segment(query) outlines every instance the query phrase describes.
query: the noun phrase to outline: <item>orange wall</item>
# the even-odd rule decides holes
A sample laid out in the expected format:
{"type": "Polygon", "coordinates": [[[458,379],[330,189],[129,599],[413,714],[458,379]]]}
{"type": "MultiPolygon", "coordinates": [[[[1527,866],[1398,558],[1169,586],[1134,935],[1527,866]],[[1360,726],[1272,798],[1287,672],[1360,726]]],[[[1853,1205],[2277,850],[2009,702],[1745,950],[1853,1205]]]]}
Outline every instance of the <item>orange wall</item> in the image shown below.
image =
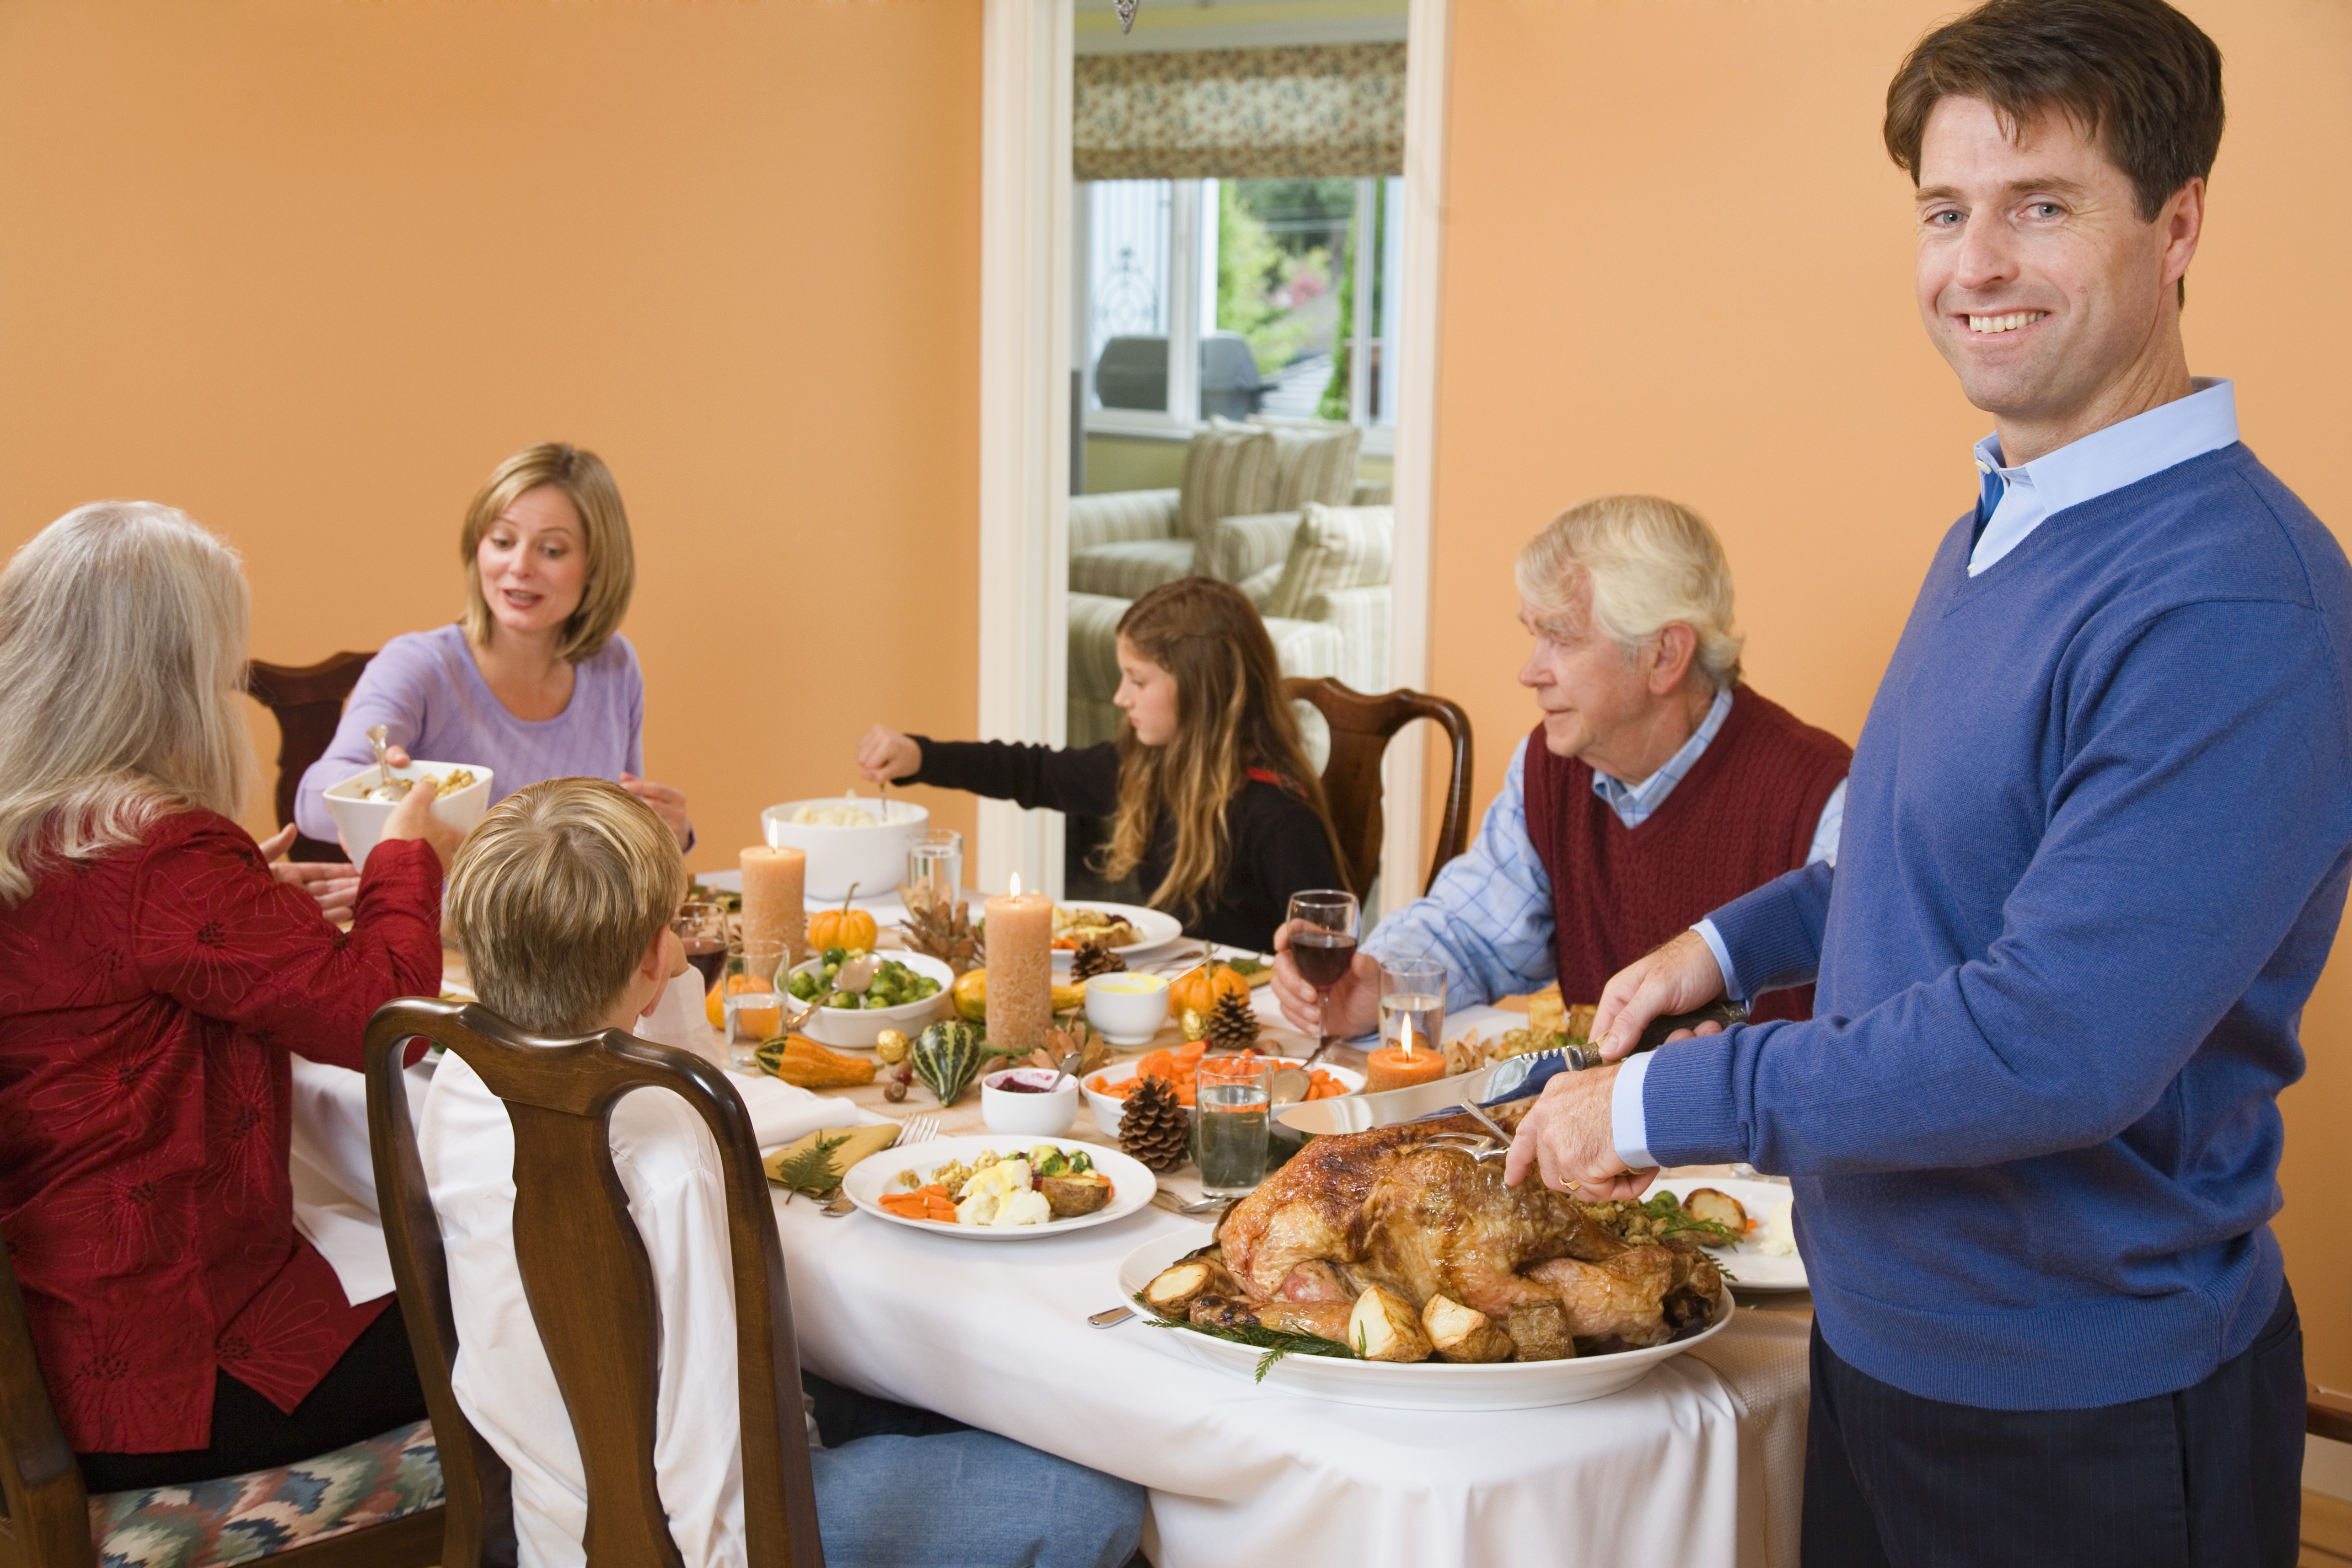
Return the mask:
{"type": "MultiPolygon", "coordinates": [[[[1853,740],[1937,538],[1974,496],[1968,447],[1987,427],[1927,342],[1910,297],[1910,185],[1882,152],[1877,134],[1885,81],[1917,33],[1957,8],[1946,0],[1464,0],[1454,5],[1435,506],[1433,686],[1469,707],[1479,739],[1477,800],[1489,799],[1533,709],[1510,679],[1525,652],[1508,573],[1517,546],[1560,506],[1596,492],[1652,489],[1696,505],[1724,535],[1738,579],[1751,680],[1802,715],[1853,740]]],[[[2194,0],[2188,7],[2225,50],[2231,115],[2185,320],[2193,370],[2237,377],[2246,439],[2324,518],[2352,530],[2352,444],[2344,439],[2343,366],[2352,358],[2352,300],[2335,274],[2352,244],[2352,216],[2332,196],[2352,182],[2352,11],[2310,0],[2194,0]]],[[[2305,1016],[2311,1077],[2288,1093],[2287,1210],[2279,1222],[2302,1307],[2314,1377],[2352,1388],[2352,1254],[2340,1242],[2341,1138],[2352,1126],[2352,979],[2338,963],[2305,1016]]]]}
{"type": "MultiPolygon", "coordinates": [[[[647,675],[647,771],[687,790],[703,840],[698,867],[730,866],[768,802],[850,788],[852,741],[871,721],[961,734],[975,725],[979,6],[975,4],[551,5],[503,0],[366,5],[167,0],[9,0],[0,22],[0,544],[7,551],[78,501],[135,495],[184,506],[245,552],[260,657],[298,663],[451,619],[463,603],[456,542],[464,504],[500,457],[550,437],[593,447],[613,465],[634,520],[640,577],[626,626],[647,675]]],[[[969,826],[968,799],[946,797],[942,818],[969,826]]]]}

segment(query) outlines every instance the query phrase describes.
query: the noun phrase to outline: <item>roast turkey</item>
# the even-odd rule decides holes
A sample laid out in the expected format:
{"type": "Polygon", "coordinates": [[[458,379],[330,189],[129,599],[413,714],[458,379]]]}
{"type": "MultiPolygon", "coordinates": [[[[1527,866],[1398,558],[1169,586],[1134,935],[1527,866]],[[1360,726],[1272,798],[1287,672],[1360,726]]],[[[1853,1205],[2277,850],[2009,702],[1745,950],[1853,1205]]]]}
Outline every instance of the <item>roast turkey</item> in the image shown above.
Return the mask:
{"type": "Polygon", "coordinates": [[[1501,1163],[1432,1140],[1439,1134],[1481,1132],[1469,1117],[1454,1117],[1317,1139],[1225,1215],[1215,1234],[1223,1294],[1213,1292],[1187,1303],[1194,1321],[1289,1329],[1348,1342],[1350,1306],[1378,1286],[1421,1311],[1442,1298],[1440,1317],[1458,1303],[1507,1331],[1519,1360],[1592,1353],[1664,1343],[1712,1321],[1723,1282],[1715,1262],[1685,1238],[1630,1243],[1610,1228],[1596,1211],[1529,1180],[1515,1189],[1503,1185],[1501,1163]]]}

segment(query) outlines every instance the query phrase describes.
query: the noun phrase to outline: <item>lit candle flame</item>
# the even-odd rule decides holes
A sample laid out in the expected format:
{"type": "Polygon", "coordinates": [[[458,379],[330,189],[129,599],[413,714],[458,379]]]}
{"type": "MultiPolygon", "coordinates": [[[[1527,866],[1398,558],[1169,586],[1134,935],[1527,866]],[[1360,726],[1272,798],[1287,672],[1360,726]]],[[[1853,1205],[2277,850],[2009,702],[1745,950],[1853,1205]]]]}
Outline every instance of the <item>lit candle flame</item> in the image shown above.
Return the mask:
{"type": "Polygon", "coordinates": [[[1017,870],[1010,877],[1009,896],[1017,899],[1021,894],[1021,885],[1017,870]]]}
{"type": "Polygon", "coordinates": [[[1402,1020],[1403,1053],[1408,1058],[1414,1054],[1414,1037],[1411,1017],[1408,1016],[1402,1020]]]}

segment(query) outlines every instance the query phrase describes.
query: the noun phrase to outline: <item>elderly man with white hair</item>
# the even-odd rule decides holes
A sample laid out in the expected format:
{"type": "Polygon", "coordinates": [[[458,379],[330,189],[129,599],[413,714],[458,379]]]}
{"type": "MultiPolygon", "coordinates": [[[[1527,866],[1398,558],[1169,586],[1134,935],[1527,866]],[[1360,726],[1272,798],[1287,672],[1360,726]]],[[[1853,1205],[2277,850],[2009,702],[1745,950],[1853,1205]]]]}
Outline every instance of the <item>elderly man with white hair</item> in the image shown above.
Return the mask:
{"type": "MultiPolygon", "coordinates": [[[[1380,922],[1328,1001],[1329,1032],[1360,1035],[1375,1025],[1381,962],[1431,957],[1445,963],[1451,1008],[1537,990],[1557,978],[1565,1002],[1596,1002],[1612,974],[1727,901],[1802,866],[1835,857],[1851,748],[1741,684],[1729,568],[1712,529],[1691,510],[1654,496],[1614,496],[1588,500],[1561,514],[1523,548],[1514,573],[1533,650],[1517,679],[1534,692],[1543,720],[1519,746],[1473,846],[1446,867],[1429,893],[1380,922]]],[[[1274,984],[1286,1016],[1302,1030],[1315,1028],[1317,997],[1286,952],[1287,927],[1279,937],[1274,984]]],[[[1810,986],[1751,1000],[1754,1017],[1809,1017],[1810,986]]]]}

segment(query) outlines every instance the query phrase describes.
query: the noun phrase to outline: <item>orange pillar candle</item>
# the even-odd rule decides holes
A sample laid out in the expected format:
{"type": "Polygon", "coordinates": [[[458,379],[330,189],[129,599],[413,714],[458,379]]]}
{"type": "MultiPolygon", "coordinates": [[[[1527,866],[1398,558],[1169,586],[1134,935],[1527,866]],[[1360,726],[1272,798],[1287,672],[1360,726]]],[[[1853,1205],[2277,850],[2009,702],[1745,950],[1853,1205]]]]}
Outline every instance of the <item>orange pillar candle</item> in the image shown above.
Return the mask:
{"type": "Polygon", "coordinates": [[[797,848],[752,847],[740,850],[742,908],[741,931],[746,946],[782,942],[787,952],[787,968],[805,957],[806,916],[803,900],[805,855],[797,848]]]}
{"type": "Polygon", "coordinates": [[[986,1027],[991,1045],[1025,1050],[1042,1044],[1052,1017],[1052,899],[1042,894],[1022,895],[1015,874],[1009,894],[989,898],[985,903],[986,993],[986,1027]]]}
{"type": "Polygon", "coordinates": [[[1426,1041],[1415,1049],[1415,1037],[1408,1019],[1398,1044],[1376,1049],[1367,1057],[1365,1093],[1372,1093],[1410,1087],[1444,1077],[1447,1063],[1443,1049],[1433,1048],[1426,1041]]]}

